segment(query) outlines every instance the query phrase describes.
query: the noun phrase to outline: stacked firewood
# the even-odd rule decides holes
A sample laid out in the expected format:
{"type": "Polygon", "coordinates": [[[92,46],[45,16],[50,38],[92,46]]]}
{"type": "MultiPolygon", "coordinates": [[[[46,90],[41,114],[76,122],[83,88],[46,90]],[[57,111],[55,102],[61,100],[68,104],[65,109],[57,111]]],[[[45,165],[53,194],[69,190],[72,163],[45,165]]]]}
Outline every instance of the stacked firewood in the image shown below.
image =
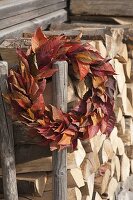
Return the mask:
{"type": "MultiPolygon", "coordinates": [[[[76,151],[72,152],[68,149],[67,160],[68,194],[68,200],[99,200],[106,199],[113,200],[121,190],[121,186],[133,172],[133,128],[133,124],[132,120],[133,116],[133,74],[132,63],[133,55],[132,50],[128,51],[127,49],[127,45],[123,43],[123,29],[113,29],[112,35],[105,35],[105,40],[97,40],[89,41],[100,52],[103,57],[107,57],[110,59],[110,63],[114,66],[116,73],[115,77],[116,81],[115,106],[116,120],[116,124],[112,132],[109,137],[98,132],[98,134],[89,141],[78,141],[78,147],[76,151]]],[[[20,200],[32,199],[33,200],[52,200],[52,155],[48,147],[38,146],[35,143],[40,140],[37,138],[32,139],[28,136],[25,128],[20,123],[14,123],[14,133],[15,149],[18,189],[20,200]]],[[[72,107],[78,95],[81,98],[86,91],[86,87],[84,81],[79,83],[74,81],[69,78],[68,91],[68,107],[72,107]]],[[[52,95],[51,97],[51,83],[50,81],[45,91],[46,93],[48,103],[51,103],[52,95]]],[[[1,55],[4,55],[8,50],[4,51],[4,42],[1,46],[1,55]]],[[[2,179],[0,182],[0,193],[2,193],[2,179]]],[[[0,168],[0,176],[2,172],[0,168]]],[[[12,51],[10,46],[9,51],[12,51]]]]}

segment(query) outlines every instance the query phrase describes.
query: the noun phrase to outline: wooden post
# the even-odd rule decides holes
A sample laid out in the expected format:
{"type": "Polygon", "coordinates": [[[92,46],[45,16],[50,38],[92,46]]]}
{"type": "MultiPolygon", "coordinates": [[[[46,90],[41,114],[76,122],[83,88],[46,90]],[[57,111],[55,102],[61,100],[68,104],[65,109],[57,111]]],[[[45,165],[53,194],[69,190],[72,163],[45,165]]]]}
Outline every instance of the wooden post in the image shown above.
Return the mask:
{"type": "Polygon", "coordinates": [[[17,188],[16,177],[15,163],[14,152],[13,135],[12,128],[12,124],[10,118],[8,117],[7,110],[7,104],[6,106],[4,99],[3,101],[2,93],[6,93],[7,91],[7,82],[6,82],[8,71],[8,66],[7,62],[0,61],[0,143],[1,157],[1,161],[3,178],[4,198],[6,200],[18,200],[17,188]]]}
{"type": "MultiPolygon", "coordinates": [[[[65,149],[63,150],[58,152],[56,149],[53,153],[52,162],[53,160],[53,200],[67,200],[67,159],[66,161],[67,155],[67,149],[65,149]]],[[[55,63],[54,63],[53,67],[58,69],[58,71],[53,77],[53,104],[59,108],[61,108],[65,113],[67,110],[67,85],[68,79],[67,81],[68,73],[68,65],[66,61],[59,61],[55,63]]]]}

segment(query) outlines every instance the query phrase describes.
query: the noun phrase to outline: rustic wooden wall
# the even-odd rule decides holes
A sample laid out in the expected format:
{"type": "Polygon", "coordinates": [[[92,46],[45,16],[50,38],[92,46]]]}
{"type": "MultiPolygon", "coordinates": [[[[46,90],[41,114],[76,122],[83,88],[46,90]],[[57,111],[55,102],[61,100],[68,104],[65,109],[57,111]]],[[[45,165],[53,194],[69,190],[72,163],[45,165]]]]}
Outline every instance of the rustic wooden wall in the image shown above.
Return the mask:
{"type": "Polygon", "coordinates": [[[123,16],[132,17],[133,15],[133,11],[132,9],[133,5],[133,1],[129,0],[109,0],[108,1],[104,0],[98,0],[100,1],[94,0],[71,0],[71,10],[72,14],[76,14],[76,15],[80,14],[87,15],[85,14],[94,15],[111,16],[123,16]]]}
{"type": "Polygon", "coordinates": [[[18,36],[22,34],[22,32],[31,31],[32,31],[38,26],[42,26],[43,29],[46,29],[50,24],[56,22],[54,21],[63,22],[67,20],[67,11],[65,10],[67,6],[67,0],[28,0],[30,1],[24,0],[18,0],[20,1],[12,0],[1,0],[0,3],[0,40],[14,36],[18,36]]]}

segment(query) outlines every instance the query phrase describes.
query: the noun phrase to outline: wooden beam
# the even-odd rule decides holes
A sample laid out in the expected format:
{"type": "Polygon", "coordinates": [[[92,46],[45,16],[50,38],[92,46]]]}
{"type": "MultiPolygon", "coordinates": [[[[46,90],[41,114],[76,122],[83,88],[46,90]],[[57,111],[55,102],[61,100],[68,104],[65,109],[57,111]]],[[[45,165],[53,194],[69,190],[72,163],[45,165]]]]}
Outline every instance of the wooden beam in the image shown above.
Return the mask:
{"type": "Polygon", "coordinates": [[[35,28],[39,26],[40,26],[45,30],[50,24],[56,22],[54,21],[62,22],[67,21],[67,11],[63,9],[56,11],[36,18],[29,21],[26,21],[22,23],[9,27],[0,31],[0,41],[1,43],[4,39],[8,38],[21,37],[23,32],[34,32],[35,28]]]}
{"type": "Polygon", "coordinates": [[[4,29],[5,28],[10,27],[17,24],[33,19],[36,19],[34,18],[39,17],[46,14],[59,10],[66,7],[66,2],[60,2],[56,0],[55,4],[50,5],[46,5],[44,8],[44,6],[40,8],[27,12],[23,12],[22,14],[13,16],[3,19],[0,20],[0,30],[4,29]]]}
{"type": "MultiPolygon", "coordinates": [[[[67,153],[67,149],[65,149],[60,151],[56,150],[54,151],[52,156],[53,168],[53,200],[66,200],[67,198],[67,159],[66,161],[67,153]]],[[[60,62],[62,61],[54,63],[53,68],[57,68],[58,70],[58,71],[53,77],[53,104],[60,108],[65,112],[67,111],[67,94],[68,70],[68,66],[67,62],[64,61],[60,62]]]]}
{"type": "Polygon", "coordinates": [[[0,61],[0,138],[1,162],[3,174],[4,195],[5,199],[6,200],[18,200],[17,188],[16,179],[15,161],[14,154],[14,150],[12,126],[11,121],[8,115],[7,114],[7,106],[4,101],[2,95],[2,94],[7,92],[7,84],[6,80],[8,72],[8,65],[6,62],[0,61]]]}
{"type": "Polygon", "coordinates": [[[104,16],[124,16],[128,17],[133,16],[133,12],[132,8],[133,6],[133,2],[129,0],[126,1],[126,4],[124,0],[114,0],[116,1],[112,0],[108,1],[108,3],[104,0],[96,1],[98,0],[71,0],[70,9],[72,15],[88,15],[95,16],[99,15],[104,16]]]}
{"type": "Polygon", "coordinates": [[[25,0],[21,1],[15,1],[15,4],[14,1],[12,3],[8,3],[5,5],[1,5],[1,1],[0,4],[0,19],[3,19],[8,17],[15,16],[15,14],[17,18],[17,15],[28,12],[34,10],[38,9],[39,8],[53,4],[55,4],[59,2],[64,2],[64,0],[49,0],[51,1],[47,0],[32,0],[26,1],[28,0],[25,0]]]}

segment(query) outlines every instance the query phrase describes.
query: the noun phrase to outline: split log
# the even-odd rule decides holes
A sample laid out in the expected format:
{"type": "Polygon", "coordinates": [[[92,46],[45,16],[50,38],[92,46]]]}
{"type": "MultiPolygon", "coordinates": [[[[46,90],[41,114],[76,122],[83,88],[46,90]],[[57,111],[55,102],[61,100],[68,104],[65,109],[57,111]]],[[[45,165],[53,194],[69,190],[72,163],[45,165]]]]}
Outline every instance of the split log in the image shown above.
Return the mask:
{"type": "Polygon", "coordinates": [[[83,187],[85,183],[84,182],[84,181],[81,169],[79,168],[74,168],[76,169],[72,169],[68,170],[67,176],[68,182],[68,187],[72,188],[73,187],[79,187],[77,188],[83,187]]]}
{"type": "Polygon", "coordinates": [[[122,110],[123,115],[125,112],[126,114],[127,108],[127,98],[126,94],[127,96],[126,90],[127,92],[126,87],[124,87],[123,94],[118,94],[115,100],[115,111],[119,106],[122,110]],[[125,98],[123,98],[124,95],[125,98]]]}
{"type": "Polygon", "coordinates": [[[96,47],[96,42],[93,40],[88,42],[94,47],[95,49],[96,47]]]}
{"type": "Polygon", "coordinates": [[[111,177],[113,177],[114,176],[119,183],[120,180],[120,172],[121,174],[120,165],[120,161],[118,157],[119,156],[115,156],[115,154],[111,161],[111,177]]]}
{"type": "Polygon", "coordinates": [[[93,153],[95,151],[98,153],[99,152],[104,141],[106,137],[106,135],[102,134],[99,132],[97,135],[90,139],[90,141],[93,153]]]}
{"type": "Polygon", "coordinates": [[[100,164],[97,152],[89,152],[91,153],[87,153],[85,158],[82,164],[81,163],[81,168],[84,180],[88,180],[89,176],[97,171],[97,170],[100,166],[100,164]]]}
{"type": "MultiPolygon", "coordinates": [[[[82,173],[80,168],[73,168],[75,169],[71,169],[67,170],[67,181],[68,179],[67,183],[67,187],[70,188],[76,187],[78,188],[83,187],[85,183],[84,182],[82,173]]],[[[51,191],[52,189],[52,173],[50,173],[52,172],[48,173],[47,179],[44,191],[51,191]]]]}
{"type": "MultiPolygon", "coordinates": [[[[21,174],[17,175],[17,186],[19,195],[27,195],[42,196],[44,191],[45,186],[47,178],[47,177],[46,173],[42,172],[38,172],[36,173],[37,172],[33,173],[21,174]]],[[[3,193],[3,187],[5,186],[2,186],[2,179],[0,179],[0,193],[3,193]]]]}
{"type": "Polygon", "coordinates": [[[133,83],[129,83],[125,84],[127,85],[127,96],[132,106],[133,106],[133,83]]]}
{"type": "Polygon", "coordinates": [[[114,153],[116,153],[118,144],[117,142],[117,138],[118,136],[117,135],[118,131],[117,127],[114,127],[109,137],[110,139],[110,140],[114,153]]]}
{"type": "MultiPolygon", "coordinates": [[[[72,188],[68,188],[67,191],[68,196],[67,197],[68,200],[81,200],[82,198],[82,196],[80,190],[76,187],[72,188]]],[[[44,192],[44,194],[42,200],[49,199],[47,200],[52,200],[52,191],[47,191],[49,192],[44,192]]],[[[38,200],[40,199],[36,199],[34,200],[38,200]]]]}
{"type": "Polygon", "coordinates": [[[116,58],[115,60],[115,71],[117,75],[115,76],[117,81],[118,87],[119,92],[122,93],[123,93],[123,89],[125,84],[125,76],[123,66],[122,62],[121,64],[116,58]]]}
{"type": "MultiPolygon", "coordinates": [[[[93,151],[92,148],[90,141],[91,140],[84,140],[86,141],[82,141],[82,144],[84,149],[86,153],[89,153],[93,151]]],[[[95,137],[95,136],[94,135],[94,137],[95,137]]]]}
{"type": "Polygon", "coordinates": [[[18,189],[19,194],[31,194],[35,196],[42,196],[44,191],[45,186],[47,178],[46,173],[31,173],[29,174],[21,174],[17,175],[17,179],[18,189]]]}
{"type": "Polygon", "coordinates": [[[118,142],[117,150],[116,154],[119,155],[123,155],[125,151],[124,144],[121,138],[119,137],[117,137],[117,144],[118,142]]]}
{"type": "Polygon", "coordinates": [[[107,188],[110,176],[110,170],[108,169],[107,168],[103,175],[97,175],[95,178],[94,183],[94,187],[95,191],[96,191],[100,194],[106,193],[105,192],[107,188]]]}
{"type": "Polygon", "coordinates": [[[113,148],[111,143],[109,139],[105,139],[103,143],[103,148],[102,146],[103,150],[103,152],[104,150],[108,158],[108,160],[111,160],[114,154],[113,148]]]}
{"type": "Polygon", "coordinates": [[[119,136],[123,135],[125,132],[125,119],[124,115],[118,124],[117,122],[118,135],[119,136]]]}
{"type": "Polygon", "coordinates": [[[114,177],[113,176],[109,182],[107,191],[108,197],[110,200],[113,200],[114,198],[114,194],[117,188],[118,184],[118,183],[114,177]]]}
{"type": "Polygon", "coordinates": [[[84,186],[80,188],[82,195],[83,196],[90,196],[86,198],[88,198],[92,199],[93,194],[94,190],[94,183],[95,173],[94,173],[90,175],[86,181],[85,179],[85,185],[84,186]]]}
{"type": "Polygon", "coordinates": [[[106,136],[107,135],[102,134],[99,132],[98,131],[97,135],[96,135],[88,141],[83,141],[82,143],[84,148],[86,152],[86,153],[90,153],[92,151],[96,151],[98,153],[101,148],[102,145],[104,140],[105,140],[106,136]]]}
{"type": "Polygon", "coordinates": [[[100,53],[103,58],[106,58],[107,54],[107,51],[102,41],[100,40],[96,40],[95,43],[95,47],[100,53]]]}
{"type": "Polygon", "coordinates": [[[117,95],[116,99],[115,103],[116,101],[115,107],[121,107],[122,110],[124,115],[126,116],[130,116],[133,117],[133,108],[127,96],[127,87],[125,83],[123,86],[123,90],[121,94],[117,95]]]}
{"type": "Polygon", "coordinates": [[[82,195],[82,200],[90,200],[90,199],[89,195],[84,195],[83,197],[82,195]]]}
{"type": "Polygon", "coordinates": [[[123,66],[126,79],[126,83],[130,82],[128,83],[130,83],[131,79],[130,81],[131,73],[131,68],[132,62],[131,64],[131,59],[128,59],[127,63],[124,63],[123,66]]]}
{"type": "Polygon", "coordinates": [[[115,29],[112,31],[112,35],[111,36],[109,35],[105,35],[105,41],[107,52],[108,57],[112,59],[116,57],[114,56],[116,56],[119,49],[123,43],[122,44],[123,36],[123,30],[121,29],[115,29]]]}
{"type": "Polygon", "coordinates": [[[94,200],[102,200],[102,199],[98,192],[95,192],[94,195],[94,200]]]}
{"type": "Polygon", "coordinates": [[[98,155],[100,163],[100,164],[104,164],[104,163],[108,162],[109,159],[107,153],[103,147],[103,145],[98,154],[98,155]]]}
{"type": "Polygon", "coordinates": [[[82,198],[82,196],[80,190],[76,187],[74,188],[68,188],[68,193],[67,191],[68,195],[68,200],[81,200],[82,198]]]}
{"type": "Polygon", "coordinates": [[[133,117],[133,108],[127,96],[127,108],[125,114],[124,112],[125,115],[131,117],[129,116],[133,117]]]}
{"type": "Polygon", "coordinates": [[[82,145],[80,140],[78,140],[77,150],[71,153],[68,152],[67,156],[67,160],[69,168],[67,169],[72,169],[77,167],[81,167],[80,166],[82,163],[86,155],[85,151],[82,145]]]}
{"type": "Polygon", "coordinates": [[[117,181],[119,182],[120,180],[120,171],[121,173],[120,168],[120,161],[118,157],[119,156],[115,156],[115,172],[114,176],[115,176],[117,181]]]}
{"type": "Polygon", "coordinates": [[[128,56],[127,45],[123,43],[122,43],[118,50],[116,57],[119,61],[119,62],[123,63],[127,63],[128,61],[128,56]]]}
{"type": "Polygon", "coordinates": [[[133,124],[132,117],[125,117],[125,136],[126,134],[129,138],[129,142],[125,142],[125,144],[130,145],[132,145],[133,143],[133,133],[132,135],[133,129],[133,124]]]}
{"type": "Polygon", "coordinates": [[[121,120],[123,115],[121,107],[115,107],[115,111],[116,121],[118,124],[121,120]]]}
{"type": "Polygon", "coordinates": [[[130,170],[131,174],[133,174],[133,159],[131,159],[130,162],[131,167],[130,170]]]}
{"type": "Polygon", "coordinates": [[[132,160],[133,158],[133,145],[129,145],[131,146],[125,146],[125,152],[128,158],[132,160]]]}
{"type": "Polygon", "coordinates": [[[130,173],[130,163],[129,159],[126,155],[125,153],[124,153],[121,158],[121,181],[125,181],[129,175],[130,173]]]}

